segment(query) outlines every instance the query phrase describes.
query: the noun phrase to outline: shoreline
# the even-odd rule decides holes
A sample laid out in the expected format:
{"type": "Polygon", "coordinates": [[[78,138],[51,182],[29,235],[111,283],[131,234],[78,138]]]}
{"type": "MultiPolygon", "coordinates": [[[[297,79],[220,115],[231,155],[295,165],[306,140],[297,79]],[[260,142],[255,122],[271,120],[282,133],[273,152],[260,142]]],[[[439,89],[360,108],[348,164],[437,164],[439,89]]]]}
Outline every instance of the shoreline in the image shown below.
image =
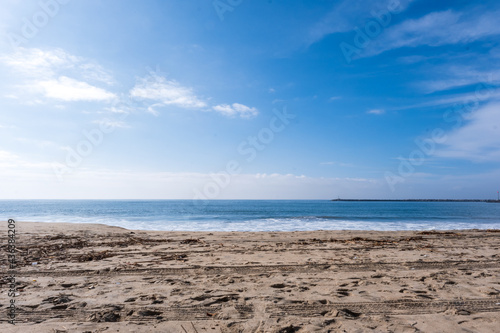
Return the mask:
{"type": "Polygon", "coordinates": [[[170,233],[212,233],[216,234],[221,233],[285,233],[330,232],[358,232],[362,233],[367,232],[388,233],[409,232],[442,232],[453,231],[457,232],[476,231],[491,231],[500,230],[500,228],[473,228],[441,229],[431,229],[427,228],[417,229],[394,229],[390,230],[370,229],[322,229],[300,230],[221,230],[170,230],[148,229],[137,229],[102,223],[78,222],[48,222],[16,220],[16,222],[29,225],[34,224],[42,224],[48,226],[49,229],[55,229],[50,225],[61,226],[67,225],[76,227],[74,229],[89,229],[85,227],[80,228],[79,226],[88,226],[118,228],[127,231],[147,232],[170,233]]]}
{"type": "MultiPolygon", "coordinates": [[[[282,234],[291,233],[314,233],[318,232],[335,233],[407,233],[460,232],[482,232],[500,232],[500,228],[492,228],[482,229],[478,228],[462,229],[415,229],[393,230],[356,229],[328,229],[306,230],[282,231],[278,230],[264,231],[225,231],[203,230],[196,231],[188,230],[162,230],[134,229],[100,223],[76,222],[48,222],[15,220],[17,224],[22,224],[29,227],[25,230],[30,233],[36,228],[43,232],[53,232],[61,228],[65,231],[68,227],[71,231],[90,231],[103,228],[118,229],[112,231],[134,232],[157,233],[197,233],[204,234],[208,233],[215,234],[222,234],[245,233],[260,234],[275,233],[282,234]]],[[[8,221],[1,221],[5,223],[8,221]]]]}
{"type": "MultiPolygon", "coordinates": [[[[0,329],[4,332],[34,331],[41,332],[92,332],[108,328],[106,332],[266,332],[391,331],[455,332],[463,330],[489,332],[495,331],[500,315],[500,255],[500,230],[359,231],[219,232],[153,231],[132,230],[99,224],[17,222],[16,257],[19,263],[16,278],[19,295],[16,299],[16,327],[6,323],[6,304],[1,304],[0,329]]],[[[6,272],[6,258],[1,258],[3,276],[6,272]]],[[[2,243],[2,251],[7,244],[5,236],[2,243]]],[[[6,292],[6,285],[1,283],[2,293],[6,292]]]]}

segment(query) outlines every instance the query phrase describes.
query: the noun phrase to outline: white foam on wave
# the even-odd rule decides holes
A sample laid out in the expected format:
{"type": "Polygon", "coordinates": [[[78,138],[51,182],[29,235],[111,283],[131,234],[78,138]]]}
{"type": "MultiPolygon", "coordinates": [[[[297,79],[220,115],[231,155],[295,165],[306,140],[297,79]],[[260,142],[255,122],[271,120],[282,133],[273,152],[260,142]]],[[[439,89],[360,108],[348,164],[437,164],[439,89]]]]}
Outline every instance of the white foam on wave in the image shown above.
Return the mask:
{"type": "Polygon", "coordinates": [[[223,220],[178,220],[174,221],[158,220],[134,220],[121,218],[105,217],[45,216],[18,217],[18,221],[32,221],[82,223],[95,223],[121,227],[128,229],[137,230],[180,231],[250,231],[254,232],[261,231],[302,231],[325,230],[363,230],[386,231],[409,230],[443,230],[466,229],[500,229],[500,223],[495,223],[436,221],[379,221],[327,219],[307,217],[303,218],[269,218],[230,222],[223,220]]]}

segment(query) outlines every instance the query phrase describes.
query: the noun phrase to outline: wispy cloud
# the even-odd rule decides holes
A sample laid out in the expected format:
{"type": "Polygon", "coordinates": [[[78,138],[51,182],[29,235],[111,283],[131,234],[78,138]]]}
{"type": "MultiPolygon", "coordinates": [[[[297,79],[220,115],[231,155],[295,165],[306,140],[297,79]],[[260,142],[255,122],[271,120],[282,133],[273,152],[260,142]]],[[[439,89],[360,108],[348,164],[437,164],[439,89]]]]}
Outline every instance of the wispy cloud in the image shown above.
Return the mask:
{"type": "Polygon", "coordinates": [[[333,161],[330,161],[326,162],[321,162],[320,165],[329,165],[345,167],[354,167],[355,165],[349,163],[337,162],[333,161]]]}
{"type": "Polygon", "coordinates": [[[462,13],[451,10],[434,12],[417,19],[409,19],[397,25],[388,28],[364,50],[361,56],[373,56],[389,50],[405,47],[415,47],[424,45],[429,46],[437,46],[461,43],[469,43],[487,36],[491,36],[500,34],[500,25],[497,23],[500,12],[497,10],[480,12],[470,11],[466,13],[462,13]]]}
{"type": "Polygon", "coordinates": [[[60,147],[58,144],[52,141],[46,140],[34,139],[22,137],[18,137],[14,139],[19,142],[40,148],[40,149],[53,148],[59,149],[60,147]]]}
{"type": "Polygon", "coordinates": [[[111,85],[115,83],[115,81],[112,74],[99,65],[94,63],[82,63],[79,67],[80,70],[84,79],[93,81],[97,81],[105,83],[111,85]]]}
{"type": "Polygon", "coordinates": [[[95,124],[98,124],[103,126],[107,128],[130,128],[130,126],[126,124],[126,123],[122,121],[109,119],[106,118],[104,119],[94,121],[95,124]]]}
{"type": "Polygon", "coordinates": [[[45,102],[36,95],[41,95],[46,98],[69,102],[74,101],[108,101],[116,97],[113,93],[94,85],[104,83],[108,85],[113,83],[112,75],[96,63],[70,54],[61,49],[45,50],[33,48],[22,48],[14,53],[0,56],[0,63],[14,74],[12,78],[14,90],[7,95],[11,97],[19,97],[25,103],[31,103],[36,100],[38,104],[45,102]]]}
{"type": "Polygon", "coordinates": [[[160,114],[161,113],[154,108],[156,107],[161,107],[162,105],[161,103],[157,103],[147,107],[147,112],[155,116],[159,116],[160,114]]]}
{"type": "Polygon", "coordinates": [[[435,67],[429,71],[436,78],[418,82],[414,84],[426,93],[431,93],[439,91],[443,91],[475,84],[483,82],[488,82],[488,84],[496,84],[500,82],[500,66],[496,66],[493,62],[487,70],[483,70],[475,68],[474,65],[447,65],[439,67],[435,67]]]}
{"type": "Polygon", "coordinates": [[[51,164],[47,162],[34,162],[27,159],[17,154],[10,152],[11,151],[0,150],[0,172],[3,177],[7,177],[11,178],[13,175],[17,175],[20,179],[24,178],[26,171],[30,174],[33,173],[40,175],[40,173],[45,173],[51,168],[51,164]]]}
{"type": "Polygon", "coordinates": [[[331,102],[337,100],[342,99],[342,96],[333,96],[329,98],[330,103],[331,102]]]}
{"type": "Polygon", "coordinates": [[[435,56],[431,56],[413,55],[409,55],[411,56],[406,56],[400,57],[396,60],[399,62],[405,64],[413,64],[425,61],[437,57],[435,56]]]}
{"type": "Polygon", "coordinates": [[[20,48],[17,52],[1,56],[0,61],[12,70],[24,76],[39,78],[49,78],[57,74],[58,71],[74,67],[74,65],[80,61],[78,57],[71,55],[60,49],[48,50],[44,50],[33,48],[20,48]]]}
{"type": "Polygon", "coordinates": [[[385,110],[381,109],[372,109],[368,111],[367,110],[367,114],[380,115],[385,114],[385,110]]]}
{"type": "Polygon", "coordinates": [[[25,76],[38,79],[49,78],[63,74],[69,76],[73,74],[89,80],[103,82],[107,84],[113,84],[114,80],[111,73],[98,64],[88,59],[70,54],[60,48],[54,49],[44,50],[36,48],[21,48],[14,53],[0,56],[0,62],[15,72],[25,76]]]}
{"type": "Polygon", "coordinates": [[[258,115],[258,110],[254,107],[249,107],[242,104],[237,103],[233,103],[232,105],[225,104],[217,105],[212,108],[213,110],[222,114],[226,116],[233,117],[238,116],[242,118],[250,118],[254,117],[258,115]]]}
{"type": "Polygon", "coordinates": [[[307,37],[306,44],[310,45],[322,39],[326,36],[331,34],[345,32],[353,30],[357,26],[361,25],[375,13],[385,10],[392,6],[396,6],[398,11],[403,11],[415,0],[398,0],[400,1],[390,0],[375,1],[365,0],[343,0],[335,4],[331,10],[319,21],[309,29],[307,37]]]}
{"type": "Polygon", "coordinates": [[[105,112],[106,111],[112,114],[129,114],[130,112],[130,107],[119,104],[116,105],[111,107],[105,108],[105,112]]]}
{"type": "Polygon", "coordinates": [[[441,148],[437,150],[436,155],[441,157],[462,159],[479,162],[496,161],[500,161],[500,103],[493,103],[485,106],[468,116],[467,121],[465,125],[447,134],[447,139],[441,148]]]}
{"type": "Polygon", "coordinates": [[[15,154],[11,152],[3,150],[0,150],[0,161],[8,161],[17,160],[19,157],[15,154]]]}
{"type": "MultiPolygon", "coordinates": [[[[53,165],[45,163],[33,164],[16,155],[12,156],[7,152],[3,155],[10,158],[9,163],[3,164],[0,150],[0,182],[8,187],[15,187],[16,191],[8,193],[0,192],[0,198],[61,198],[76,199],[80,198],[129,199],[133,198],[148,199],[193,199],[196,189],[203,189],[204,185],[213,180],[218,174],[195,172],[146,172],[126,170],[91,168],[81,168],[67,176],[68,182],[54,182],[55,175],[51,174],[53,165]],[[96,194],[96,188],[101,189],[96,194]]],[[[226,187],[217,198],[222,199],[260,199],[264,198],[271,199],[327,199],[340,195],[344,197],[354,197],[361,191],[366,195],[383,196],[385,185],[381,179],[355,178],[335,178],[311,177],[303,175],[272,173],[235,174],[231,179],[231,186],[226,187]]]]}
{"type": "Polygon", "coordinates": [[[44,91],[45,97],[66,101],[107,101],[116,98],[116,95],[103,89],[92,86],[87,83],[63,76],[62,76],[57,79],[38,82],[38,84],[44,91]]]}
{"type": "Polygon", "coordinates": [[[157,116],[160,114],[158,109],[169,105],[187,109],[196,109],[206,111],[214,111],[228,117],[239,117],[249,119],[258,115],[258,110],[254,107],[250,107],[240,103],[226,104],[220,104],[211,106],[205,101],[211,98],[204,99],[196,95],[193,88],[181,85],[177,80],[169,79],[163,76],[152,73],[147,77],[143,78],[130,90],[130,96],[135,99],[152,101],[154,103],[146,107],[146,111],[151,114],[157,116]]]}
{"type": "Polygon", "coordinates": [[[481,102],[496,101],[500,99],[500,89],[496,89],[492,87],[488,87],[484,85],[478,86],[478,92],[453,94],[443,97],[433,98],[428,101],[411,104],[407,104],[403,106],[392,108],[392,110],[408,110],[412,109],[440,106],[449,106],[457,104],[460,105],[473,104],[481,102]]]}
{"type": "Polygon", "coordinates": [[[131,97],[135,98],[158,101],[164,106],[171,105],[183,108],[191,108],[198,109],[207,107],[207,103],[194,94],[193,89],[182,85],[175,80],[169,80],[164,77],[156,75],[152,75],[146,78],[140,79],[138,83],[131,89],[130,94],[131,97]]]}

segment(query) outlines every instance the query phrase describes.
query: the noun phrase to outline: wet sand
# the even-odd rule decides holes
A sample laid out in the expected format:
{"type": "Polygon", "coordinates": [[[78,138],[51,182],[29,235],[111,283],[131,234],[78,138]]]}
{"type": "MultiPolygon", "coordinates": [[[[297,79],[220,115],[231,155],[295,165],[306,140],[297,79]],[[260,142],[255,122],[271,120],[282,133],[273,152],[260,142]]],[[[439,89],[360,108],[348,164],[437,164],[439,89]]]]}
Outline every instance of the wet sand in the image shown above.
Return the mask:
{"type": "MultiPolygon", "coordinates": [[[[435,232],[318,231],[308,232],[175,232],[135,231],[95,224],[39,223],[16,222],[17,268],[16,326],[7,323],[8,304],[7,255],[1,257],[1,271],[0,332],[7,332],[265,332],[497,332],[500,321],[500,232],[496,230],[443,231],[435,232]]],[[[7,227],[2,240],[2,253],[6,253],[7,227]]]]}

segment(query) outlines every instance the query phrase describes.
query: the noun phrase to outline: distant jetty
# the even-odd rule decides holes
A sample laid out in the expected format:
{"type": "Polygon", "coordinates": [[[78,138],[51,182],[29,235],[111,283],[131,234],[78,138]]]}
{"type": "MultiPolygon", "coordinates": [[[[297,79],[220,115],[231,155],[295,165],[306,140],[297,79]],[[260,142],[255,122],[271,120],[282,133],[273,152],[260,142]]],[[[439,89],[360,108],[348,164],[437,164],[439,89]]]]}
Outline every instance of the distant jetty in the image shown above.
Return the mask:
{"type": "Polygon", "coordinates": [[[354,202],[481,202],[496,203],[500,203],[500,200],[477,199],[343,199],[337,198],[339,199],[332,199],[331,201],[354,202]]]}

